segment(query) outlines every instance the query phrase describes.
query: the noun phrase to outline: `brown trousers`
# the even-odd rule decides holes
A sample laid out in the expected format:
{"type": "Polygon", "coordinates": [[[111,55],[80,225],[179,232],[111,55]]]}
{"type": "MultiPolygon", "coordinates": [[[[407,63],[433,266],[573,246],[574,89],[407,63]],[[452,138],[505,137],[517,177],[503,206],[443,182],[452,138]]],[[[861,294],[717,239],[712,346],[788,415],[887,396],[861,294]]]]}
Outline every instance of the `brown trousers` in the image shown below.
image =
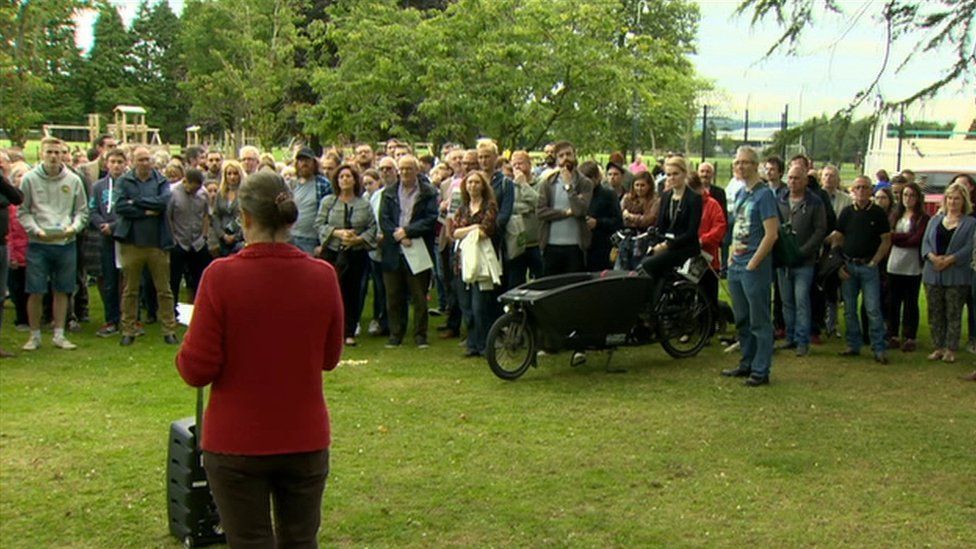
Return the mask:
{"type": "Polygon", "coordinates": [[[159,248],[139,246],[121,243],[120,256],[124,278],[121,317],[121,331],[123,336],[135,336],[136,330],[135,323],[137,315],[141,275],[144,267],[148,266],[157,294],[159,316],[163,335],[175,335],[177,327],[175,316],[174,299],[170,286],[170,260],[169,253],[159,248]]]}
{"type": "Polygon", "coordinates": [[[203,464],[230,548],[316,548],[321,516],[322,498],[329,469],[329,449],[310,452],[261,456],[232,455],[203,452],[203,464]],[[274,524],[271,516],[273,506],[274,524]]]}

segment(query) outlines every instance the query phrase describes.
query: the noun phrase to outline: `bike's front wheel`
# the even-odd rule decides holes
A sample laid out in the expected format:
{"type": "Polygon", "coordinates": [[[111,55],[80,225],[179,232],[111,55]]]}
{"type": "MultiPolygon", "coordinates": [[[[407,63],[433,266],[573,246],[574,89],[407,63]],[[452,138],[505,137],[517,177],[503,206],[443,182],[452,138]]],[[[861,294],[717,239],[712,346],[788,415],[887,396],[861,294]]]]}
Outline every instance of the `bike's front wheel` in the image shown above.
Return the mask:
{"type": "Polygon", "coordinates": [[[659,337],[662,346],[669,355],[675,358],[685,358],[697,355],[708,340],[712,326],[712,311],[707,297],[698,285],[688,282],[677,284],[665,290],[662,296],[662,304],[658,321],[659,337]]]}
{"type": "Polygon", "coordinates": [[[515,380],[525,373],[535,360],[536,347],[534,334],[523,313],[509,312],[498,318],[492,326],[487,336],[486,357],[489,365],[493,373],[500,378],[507,380],[515,380]]]}

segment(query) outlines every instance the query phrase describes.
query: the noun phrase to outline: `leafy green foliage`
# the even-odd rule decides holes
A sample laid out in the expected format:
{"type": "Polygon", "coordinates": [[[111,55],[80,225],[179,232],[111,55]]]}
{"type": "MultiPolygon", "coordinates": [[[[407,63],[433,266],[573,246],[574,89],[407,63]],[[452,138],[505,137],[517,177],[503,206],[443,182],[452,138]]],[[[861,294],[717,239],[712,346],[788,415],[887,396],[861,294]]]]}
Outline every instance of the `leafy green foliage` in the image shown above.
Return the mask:
{"type": "Polygon", "coordinates": [[[147,118],[160,126],[161,136],[165,142],[182,141],[187,120],[186,97],[178,86],[185,76],[185,69],[182,63],[180,45],[178,41],[181,25],[180,20],[172,10],[167,1],[159,1],[152,7],[144,0],[131,27],[132,46],[130,62],[140,102],[147,110],[147,118]]]}
{"type": "Polygon", "coordinates": [[[828,161],[838,165],[844,162],[854,162],[864,157],[872,128],[876,120],[873,116],[854,120],[840,112],[829,118],[825,115],[808,119],[798,126],[776,133],[766,152],[770,154],[780,154],[784,147],[802,143],[808,155],[817,161],[828,161]]]}
{"type": "Polygon", "coordinates": [[[14,0],[0,3],[0,97],[0,126],[15,145],[23,146],[29,130],[41,122],[71,116],[74,105],[71,99],[61,99],[66,93],[67,76],[76,65],[78,53],[74,43],[75,23],[73,17],[81,9],[90,5],[87,0],[14,0]]]}
{"type": "Polygon", "coordinates": [[[573,140],[590,149],[604,149],[628,143],[632,117],[639,116],[644,134],[681,135],[690,115],[697,91],[703,87],[684,54],[692,51],[698,7],[682,0],[650,5],[629,2],[573,2],[566,0],[458,0],[442,11],[427,12],[402,8],[394,0],[371,0],[330,6],[326,37],[335,47],[335,64],[316,69],[311,85],[321,98],[319,104],[306,110],[303,117],[308,131],[329,138],[375,139],[389,134],[471,142],[477,136],[490,135],[506,147],[535,147],[556,136],[573,140]]]}
{"type": "Polygon", "coordinates": [[[299,37],[296,31],[295,0],[219,0],[209,1],[191,0],[184,8],[180,42],[186,65],[186,80],[180,87],[192,103],[190,114],[194,122],[213,128],[227,129],[235,134],[239,145],[245,132],[255,136],[261,145],[268,147],[285,137],[282,131],[284,119],[294,114],[286,101],[288,88],[299,85],[305,75],[294,66],[294,50],[299,37]]]}
{"type": "Polygon", "coordinates": [[[133,41],[116,8],[108,2],[100,5],[98,14],[94,27],[94,42],[83,70],[84,106],[87,112],[96,112],[108,117],[116,105],[138,103],[137,81],[130,66],[133,41]]]}

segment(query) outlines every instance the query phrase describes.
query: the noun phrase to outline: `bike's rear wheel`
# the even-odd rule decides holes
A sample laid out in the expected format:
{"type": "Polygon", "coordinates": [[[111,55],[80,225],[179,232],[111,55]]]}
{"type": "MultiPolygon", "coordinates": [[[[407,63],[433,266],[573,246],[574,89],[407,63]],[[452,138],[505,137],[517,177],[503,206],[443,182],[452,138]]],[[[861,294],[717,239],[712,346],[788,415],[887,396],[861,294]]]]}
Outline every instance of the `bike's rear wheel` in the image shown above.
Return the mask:
{"type": "Polygon", "coordinates": [[[708,340],[713,323],[711,306],[707,297],[698,285],[686,282],[674,285],[663,292],[658,324],[660,342],[665,351],[674,358],[685,358],[697,355],[708,340]]]}
{"type": "Polygon", "coordinates": [[[493,373],[500,378],[507,380],[514,380],[520,377],[532,364],[535,358],[536,348],[534,333],[527,323],[524,313],[508,312],[496,320],[489,332],[487,338],[486,358],[493,373]]]}

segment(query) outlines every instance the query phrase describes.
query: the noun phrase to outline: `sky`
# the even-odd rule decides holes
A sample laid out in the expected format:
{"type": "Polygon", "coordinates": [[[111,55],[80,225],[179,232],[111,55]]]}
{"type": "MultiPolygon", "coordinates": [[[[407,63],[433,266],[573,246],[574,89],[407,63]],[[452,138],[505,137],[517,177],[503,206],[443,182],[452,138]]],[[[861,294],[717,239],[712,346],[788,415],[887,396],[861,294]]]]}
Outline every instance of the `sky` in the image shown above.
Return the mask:
{"type": "MultiPolygon", "coordinates": [[[[857,1],[839,1],[845,14],[815,13],[815,25],[804,35],[797,56],[777,54],[765,59],[765,54],[782,32],[771,18],[751,27],[749,15],[733,16],[738,0],[700,0],[702,18],[700,23],[698,53],[692,58],[699,74],[712,80],[717,88],[716,101],[729,116],[741,116],[748,105],[751,120],[777,120],[788,103],[790,120],[798,120],[825,113],[829,114],[847,106],[856,93],[870,83],[881,67],[884,53],[884,30],[881,22],[875,18],[884,3],[879,0],[857,1]]],[[[920,83],[934,81],[939,75],[936,69],[952,52],[943,52],[921,55],[897,74],[894,70],[910,49],[905,46],[893,49],[886,76],[881,80],[880,91],[890,100],[903,98],[920,83]]],[[[931,120],[952,120],[960,102],[967,98],[960,86],[906,115],[931,120]]],[[[867,103],[858,113],[869,114],[872,106],[867,103]]],[[[970,86],[967,97],[972,101],[976,93],[970,86]]]]}
{"type": "MultiPolygon", "coordinates": [[[[883,5],[882,0],[839,0],[845,14],[815,13],[816,24],[804,36],[798,56],[789,57],[780,53],[765,59],[764,54],[779,35],[779,28],[770,18],[751,28],[748,16],[733,16],[739,0],[699,0],[702,16],[699,28],[698,53],[691,57],[699,75],[712,81],[716,89],[707,99],[718,114],[741,118],[748,106],[751,120],[778,121],[785,105],[789,104],[789,118],[793,121],[836,111],[847,106],[856,93],[872,81],[881,67],[884,49],[883,25],[875,18],[883,5]]],[[[887,73],[881,82],[880,90],[888,99],[900,99],[921,82],[931,81],[939,76],[937,69],[952,54],[946,51],[920,55],[900,72],[894,71],[914,43],[893,50],[887,73]]],[[[976,95],[976,83],[965,89],[961,85],[906,113],[912,119],[952,121],[961,101],[972,101],[976,95]]],[[[84,49],[90,47],[94,13],[88,13],[79,18],[78,43],[84,49]]],[[[113,0],[127,24],[134,18],[140,0],[113,0]]],[[[178,14],[182,9],[184,0],[168,0],[178,14]]],[[[857,114],[870,115],[871,104],[865,104],[857,114]]]]}

